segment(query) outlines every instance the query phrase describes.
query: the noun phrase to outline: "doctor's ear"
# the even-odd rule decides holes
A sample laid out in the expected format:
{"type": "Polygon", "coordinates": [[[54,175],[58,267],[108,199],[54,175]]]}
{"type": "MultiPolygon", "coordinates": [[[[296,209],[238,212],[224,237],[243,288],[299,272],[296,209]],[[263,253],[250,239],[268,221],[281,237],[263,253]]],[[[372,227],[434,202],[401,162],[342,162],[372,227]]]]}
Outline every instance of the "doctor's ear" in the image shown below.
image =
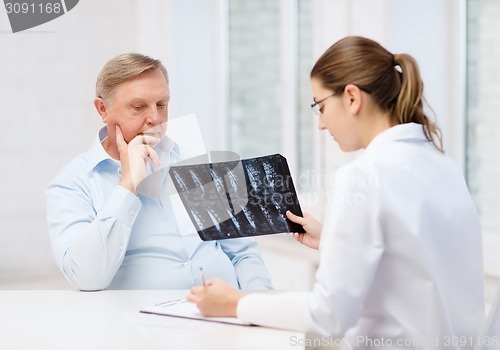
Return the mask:
{"type": "Polygon", "coordinates": [[[363,97],[361,89],[357,86],[353,84],[349,84],[345,86],[344,91],[344,95],[345,101],[350,112],[354,115],[358,114],[361,108],[361,107],[363,101],[363,97]]]}
{"type": "Polygon", "coordinates": [[[105,103],[103,99],[99,97],[96,97],[94,100],[94,105],[97,111],[101,117],[104,123],[106,123],[107,119],[107,113],[108,111],[105,103]]]}

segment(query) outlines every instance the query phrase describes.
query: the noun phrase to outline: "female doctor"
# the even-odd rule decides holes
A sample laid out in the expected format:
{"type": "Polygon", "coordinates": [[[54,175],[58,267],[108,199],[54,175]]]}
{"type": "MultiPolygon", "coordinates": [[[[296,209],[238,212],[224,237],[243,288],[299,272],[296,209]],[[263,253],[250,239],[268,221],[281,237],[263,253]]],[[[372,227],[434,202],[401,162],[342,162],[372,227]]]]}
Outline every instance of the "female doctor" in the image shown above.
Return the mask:
{"type": "Polygon", "coordinates": [[[313,110],[319,115],[319,129],[328,131],[343,151],[365,150],[361,155],[338,171],[335,180],[334,197],[326,212],[324,226],[308,215],[300,217],[287,213],[289,219],[304,226],[306,234],[293,234],[298,241],[319,251],[320,261],[313,290],[309,292],[288,292],[244,294],[236,291],[220,280],[208,280],[205,287],[193,287],[187,297],[207,316],[235,316],[245,323],[310,332],[341,339],[345,349],[407,349],[471,349],[484,319],[482,252],[480,227],[476,211],[459,168],[443,151],[439,129],[423,112],[423,86],[416,61],[407,54],[392,54],[374,41],[360,37],[346,37],[333,45],[319,58],[311,72],[312,91],[314,98],[313,110]]]}

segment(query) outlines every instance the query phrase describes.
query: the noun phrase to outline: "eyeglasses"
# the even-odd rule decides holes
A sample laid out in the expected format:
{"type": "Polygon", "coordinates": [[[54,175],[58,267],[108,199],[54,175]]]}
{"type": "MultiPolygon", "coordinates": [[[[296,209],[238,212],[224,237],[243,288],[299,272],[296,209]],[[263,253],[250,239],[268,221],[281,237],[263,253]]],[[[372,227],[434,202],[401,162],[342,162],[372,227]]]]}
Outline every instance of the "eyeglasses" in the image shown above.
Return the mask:
{"type": "Polygon", "coordinates": [[[335,95],[335,93],[332,94],[318,101],[314,101],[314,102],[315,103],[311,104],[311,108],[315,114],[319,116],[322,112],[324,106],[321,106],[320,108],[319,104],[323,102],[329,98],[335,95]]]}

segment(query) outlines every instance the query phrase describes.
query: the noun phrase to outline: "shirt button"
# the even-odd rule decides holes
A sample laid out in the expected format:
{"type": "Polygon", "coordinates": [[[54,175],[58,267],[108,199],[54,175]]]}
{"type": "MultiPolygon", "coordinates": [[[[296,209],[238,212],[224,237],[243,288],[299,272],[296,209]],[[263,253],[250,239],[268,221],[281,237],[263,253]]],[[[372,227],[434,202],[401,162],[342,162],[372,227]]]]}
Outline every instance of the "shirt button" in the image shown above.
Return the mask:
{"type": "Polygon", "coordinates": [[[134,216],[135,212],[134,210],[130,210],[129,212],[130,216],[134,216]]]}
{"type": "Polygon", "coordinates": [[[181,265],[184,267],[188,267],[189,263],[187,262],[186,262],[181,265]]]}

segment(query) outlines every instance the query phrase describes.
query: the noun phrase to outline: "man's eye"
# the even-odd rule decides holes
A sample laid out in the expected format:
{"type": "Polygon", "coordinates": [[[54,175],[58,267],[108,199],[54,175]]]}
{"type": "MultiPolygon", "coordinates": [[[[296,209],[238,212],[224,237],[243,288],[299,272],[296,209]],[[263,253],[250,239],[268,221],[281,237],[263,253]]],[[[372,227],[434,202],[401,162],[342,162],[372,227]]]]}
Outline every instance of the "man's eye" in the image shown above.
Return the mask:
{"type": "Polygon", "coordinates": [[[141,111],[140,110],[144,109],[144,106],[142,105],[137,105],[132,107],[137,111],[141,111]]]}
{"type": "Polygon", "coordinates": [[[320,113],[323,113],[324,107],[324,105],[319,108],[320,113]]]}
{"type": "Polygon", "coordinates": [[[157,104],[157,106],[159,109],[163,109],[167,108],[167,104],[162,103],[158,103],[160,104],[157,104]]]}

